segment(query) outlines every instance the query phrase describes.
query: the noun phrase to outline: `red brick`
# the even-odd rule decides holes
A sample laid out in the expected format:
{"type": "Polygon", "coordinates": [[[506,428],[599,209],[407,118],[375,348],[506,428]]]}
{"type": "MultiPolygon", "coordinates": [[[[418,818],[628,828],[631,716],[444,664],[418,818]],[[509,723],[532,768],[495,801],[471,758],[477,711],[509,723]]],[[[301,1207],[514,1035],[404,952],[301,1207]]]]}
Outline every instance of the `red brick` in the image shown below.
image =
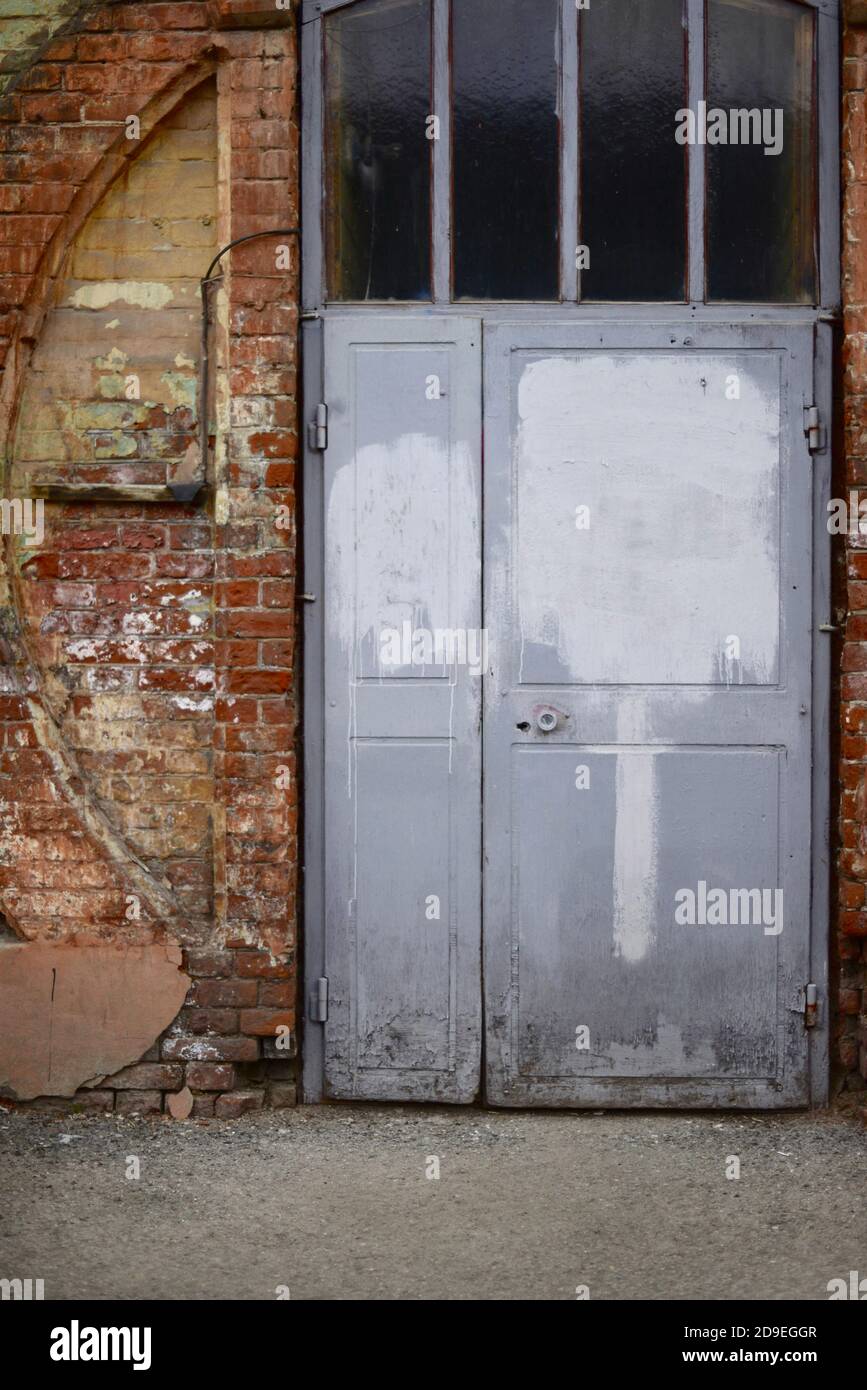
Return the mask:
{"type": "Polygon", "coordinates": [[[238,1011],[225,1008],[208,1008],[186,1007],[181,1010],[178,1021],[184,1032],[198,1036],[207,1035],[231,1035],[238,1032],[238,1011]]]}
{"type": "Polygon", "coordinates": [[[230,1064],[214,1064],[195,1062],[187,1063],[186,1072],[186,1083],[192,1090],[209,1091],[229,1091],[235,1088],[235,1068],[230,1064]]]}
{"type": "Polygon", "coordinates": [[[289,983],[264,982],[259,985],[259,1004],[264,1007],[293,1008],[295,995],[294,985],[289,983]]]}
{"type": "Polygon", "coordinates": [[[228,687],[232,693],[243,694],[277,695],[285,693],[292,688],[293,678],[290,672],[238,670],[232,670],[228,676],[228,687]]]}
{"type": "Polygon", "coordinates": [[[231,724],[256,723],[258,719],[258,709],[255,700],[249,699],[245,700],[232,698],[216,701],[215,717],[218,722],[231,724]]]}
{"type": "Polygon", "coordinates": [[[216,1099],[214,1113],[217,1118],[224,1119],[236,1119],[245,1113],[262,1109],[264,1105],[265,1095],[264,1091],[234,1091],[227,1094],[221,1095],[216,1099]]]}
{"type": "Polygon", "coordinates": [[[259,1008],[251,1010],[245,1010],[240,1013],[239,1028],[241,1033],[261,1037],[277,1037],[281,1028],[293,1029],[295,1021],[294,1010],[272,1010],[259,1008]]]}
{"type": "Polygon", "coordinates": [[[231,608],[248,608],[253,607],[259,602],[259,585],[257,580],[237,580],[219,583],[215,587],[215,600],[220,607],[231,608]]]}
{"type": "Polygon", "coordinates": [[[290,965],[286,962],[274,961],[268,952],[241,950],[234,954],[235,972],[239,978],[245,978],[279,980],[290,978],[292,973],[290,965]]]}
{"type": "Polygon", "coordinates": [[[262,586],[262,598],[265,608],[291,608],[294,602],[294,584],[288,581],[266,581],[262,586]]]}
{"type": "Polygon", "coordinates": [[[199,949],[190,949],[185,954],[185,967],[189,975],[194,976],[225,978],[232,974],[234,965],[232,953],[217,950],[199,949]]]}
{"type": "Polygon", "coordinates": [[[195,986],[195,1002],[203,1007],[246,1008],[253,1007],[257,1001],[257,989],[261,989],[254,980],[220,979],[199,979],[195,986]]]}
{"type": "Polygon", "coordinates": [[[845,1016],[857,1015],[860,1011],[861,1001],[861,989],[841,989],[839,993],[838,1004],[838,1009],[839,1013],[845,1016]]]}

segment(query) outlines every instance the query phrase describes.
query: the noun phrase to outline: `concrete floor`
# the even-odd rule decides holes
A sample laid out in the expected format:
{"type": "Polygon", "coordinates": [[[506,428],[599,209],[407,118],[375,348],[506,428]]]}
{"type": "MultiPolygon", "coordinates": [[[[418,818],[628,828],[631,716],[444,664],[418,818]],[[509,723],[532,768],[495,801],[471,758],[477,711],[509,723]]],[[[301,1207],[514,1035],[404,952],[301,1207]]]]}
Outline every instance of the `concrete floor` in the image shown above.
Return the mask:
{"type": "Polygon", "coordinates": [[[832,1116],[511,1112],[384,1106],[328,1106],[248,1116],[239,1121],[202,1123],[0,1112],[0,1277],[43,1278],[48,1299],[274,1299],[280,1285],[295,1299],[575,1299],[577,1285],[588,1285],[591,1299],[828,1299],[827,1280],[867,1269],[866,1132],[856,1123],[832,1116]],[[725,1178],[729,1157],[740,1158],[740,1180],[725,1178]],[[140,1178],[127,1179],[128,1157],[139,1158],[140,1178]],[[425,1177],[439,1158],[440,1179],[425,1177]]]}

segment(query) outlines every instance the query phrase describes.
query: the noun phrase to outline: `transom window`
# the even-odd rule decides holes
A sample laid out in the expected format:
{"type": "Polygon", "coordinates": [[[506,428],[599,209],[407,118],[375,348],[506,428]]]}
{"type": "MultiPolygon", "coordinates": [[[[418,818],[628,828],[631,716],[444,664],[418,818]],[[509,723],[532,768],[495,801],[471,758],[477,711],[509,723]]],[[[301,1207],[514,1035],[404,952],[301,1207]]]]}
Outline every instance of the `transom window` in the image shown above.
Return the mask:
{"type": "Polygon", "coordinates": [[[796,0],[452,0],[358,0],[324,15],[325,237],[327,298],[332,301],[735,302],[812,304],[817,300],[816,247],[815,8],[796,0]]]}

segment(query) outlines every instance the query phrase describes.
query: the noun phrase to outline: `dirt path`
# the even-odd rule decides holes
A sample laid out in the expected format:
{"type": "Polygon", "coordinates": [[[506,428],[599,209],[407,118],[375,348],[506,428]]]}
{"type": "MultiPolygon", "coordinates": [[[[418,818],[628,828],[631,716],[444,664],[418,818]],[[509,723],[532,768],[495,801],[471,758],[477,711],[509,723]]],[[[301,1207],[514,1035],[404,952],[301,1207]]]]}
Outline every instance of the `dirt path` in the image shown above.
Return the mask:
{"type": "Polygon", "coordinates": [[[0,1113],[0,1277],[44,1278],[47,1298],[270,1299],[285,1285],[295,1299],[575,1299],[577,1285],[587,1285],[592,1299],[827,1299],[827,1281],[856,1269],[867,1277],[866,1134],[858,1125],[825,1116],[574,1114],[352,1106],[303,1108],[211,1124],[0,1113]],[[726,1179],[729,1158],[739,1157],[741,1177],[726,1179]],[[128,1157],[139,1159],[140,1178],[127,1179],[128,1157]]]}

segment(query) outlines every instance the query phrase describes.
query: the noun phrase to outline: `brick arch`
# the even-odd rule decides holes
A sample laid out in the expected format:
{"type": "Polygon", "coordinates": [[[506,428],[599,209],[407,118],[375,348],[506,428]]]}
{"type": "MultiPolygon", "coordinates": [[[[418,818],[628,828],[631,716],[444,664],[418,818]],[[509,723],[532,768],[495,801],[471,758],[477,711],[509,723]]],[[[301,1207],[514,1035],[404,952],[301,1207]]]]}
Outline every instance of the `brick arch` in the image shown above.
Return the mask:
{"type": "MultiPolygon", "coordinates": [[[[137,102],[135,97],[123,98],[129,114],[139,117],[142,138],[137,142],[126,139],[124,118],[98,128],[105,133],[104,146],[82,164],[83,183],[63,185],[64,194],[52,192],[57,186],[53,178],[39,176],[58,172],[56,160],[38,165],[39,136],[54,124],[26,127],[34,144],[33,157],[38,163],[26,187],[31,191],[52,190],[43,201],[58,210],[54,213],[37,215],[44,241],[25,244],[21,249],[35,248],[35,267],[12,276],[0,277],[0,304],[4,311],[0,327],[0,356],[4,373],[0,390],[0,448],[4,449],[14,429],[21,379],[53,297],[53,290],[72,246],[91,213],[128,166],[141,153],[161,122],[199,85],[213,76],[217,68],[212,48],[203,35],[201,59],[177,65],[160,90],[137,102]]],[[[22,98],[21,87],[0,102],[0,122],[8,122],[15,98],[22,98]]],[[[87,124],[78,127],[58,126],[58,130],[89,130],[87,124]]],[[[29,257],[21,257],[22,267],[29,257]]]]}
{"type": "MultiPolygon", "coordinates": [[[[214,76],[217,61],[202,6],[175,6],[165,17],[176,22],[187,17],[196,27],[190,34],[136,32],[136,19],[147,23],[156,16],[153,5],[130,6],[125,17],[133,30],[129,38],[109,39],[116,54],[135,47],[140,55],[134,95],[110,98],[114,105],[91,105],[106,100],[89,93],[106,83],[105,38],[87,34],[88,22],[99,23],[103,5],[87,7],[68,29],[48,43],[3,98],[0,114],[6,172],[25,174],[28,181],[5,185],[7,208],[50,207],[52,212],[12,211],[9,221],[32,239],[20,243],[18,261],[7,259],[3,278],[3,377],[0,392],[0,431],[7,484],[11,462],[9,455],[29,365],[74,245],[95,209],[194,89],[214,76]],[[138,116],[141,139],[127,139],[126,116],[138,116]],[[37,110],[27,102],[38,95],[40,120],[26,119],[37,110]],[[67,164],[55,157],[65,144],[71,146],[67,164]],[[61,84],[62,91],[45,94],[48,81],[61,84]],[[76,104],[81,121],[70,124],[76,104]]],[[[0,900],[10,928],[23,938],[56,937],[61,929],[52,908],[60,910],[63,927],[102,937],[110,926],[113,938],[145,941],[170,930],[183,939],[184,910],[167,878],[136,854],[101,804],[63,730],[60,711],[35,648],[22,588],[19,547],[12,536],[3,538],[2,592],[5,687],[0,708],[6,721],[5,778],[20,779],[38,801],[30,807],[10,798],[11,818],[23,817],[27,831],[41,824],[72,858],[70,878],[85,885],[77,918],[74,892],[43,862],[43,877],[59,885],[43,892],[35,866],[41,851],[55,853],[43,835],[20,834],[21,824],[6,824],[6,858],[0,882],[0,900]],[[141,917],[128,922],[124,914],[130,894],[140,899],[141,917]]]]}

